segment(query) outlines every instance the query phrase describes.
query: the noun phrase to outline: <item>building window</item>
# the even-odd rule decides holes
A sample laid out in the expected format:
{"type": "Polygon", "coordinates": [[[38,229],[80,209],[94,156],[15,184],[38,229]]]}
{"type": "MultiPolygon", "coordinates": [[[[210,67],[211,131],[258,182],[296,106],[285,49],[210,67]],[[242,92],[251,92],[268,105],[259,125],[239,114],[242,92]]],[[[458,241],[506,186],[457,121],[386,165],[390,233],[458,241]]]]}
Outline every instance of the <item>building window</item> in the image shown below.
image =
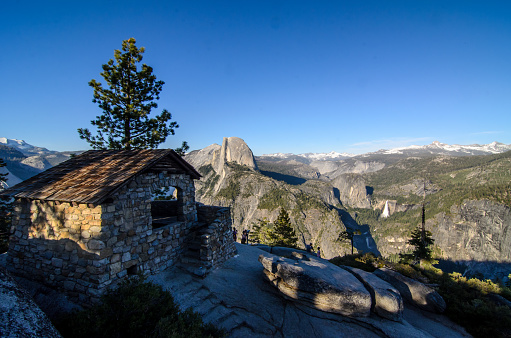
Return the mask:
{"type": "Polygon", "coordinates": [[[164,187],[154,191],[152,195],[151,207],[152,225],[153,229],[163,227],[170,224],[184,220],[182,196],[180,189],[173,187],[164,187]]]}

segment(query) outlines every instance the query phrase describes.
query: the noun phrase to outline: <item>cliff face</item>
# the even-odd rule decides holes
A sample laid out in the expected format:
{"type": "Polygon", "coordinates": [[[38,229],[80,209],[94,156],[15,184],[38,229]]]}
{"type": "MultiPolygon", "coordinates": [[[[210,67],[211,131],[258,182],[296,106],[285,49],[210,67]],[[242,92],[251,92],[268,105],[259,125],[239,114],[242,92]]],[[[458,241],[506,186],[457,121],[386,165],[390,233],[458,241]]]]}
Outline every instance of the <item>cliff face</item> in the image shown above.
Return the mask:
{"type": "MultiPolygon", "coordinates": [[[[439,248],[442,259],[465,265],[465,269],[469,274],[477,272],[481,273],[487,278],[505,278],[511,271],[511,210],[508,206],[487,200],[466,200],[460,205],[452,205],[449,213],[444,212],[438,213],[426,221],[426,228],[432,232],[435,246],[439,248]]],[[[399,225],[389,233],[378,240],[378,248],[384,256],[401,253],[412,249],[407,243],[409,236],[409,231],[401,231],[399,225]]],[[[420,215],[420,208],[414,208],[415,212],[420,215]]]]}
{"type": "Polygon", "coordinates": [[[222,173],[225,164],[230,162],[234,162],[240,165],[245,166],[252,170],[256,170],[257,168],[252,151],[242,139],[235,137],[224,137],[222,145],[220,149],[216,151],[213,155],[213,166],[217,173],[222,173]]]}
{"type": "Polygon", "coordinates": [[[442,249],[444,256],[459,261],[488,261],[498,263],[511,263],[511,210],[507,206],[486,200],[471,200],[459,205],[452,206],[450,215],[443,213],[437,214],[433,221],[432,231],[437,245],[442,249]]]}
{"type": "Polygon", "coordinates": [[[265,218],[272,223],[277,217],[281,206],[287,210],[299,239],[299,245],[303,245],[303,239],[308,243],[312,242],[315,249],[319,246],[324,256],[329,257],[335,257],[348,251],[347,244],[334,241],[340,232],[345,229],[336,210],[331,205],[340,205],[331,185],[325,182],[317,181],[311,181],[299,186],[289,185],[283,182],[275,180],[258,172],[251,150],[240,138],[224,138],[222,146],[213,145],[199,151],[195,151],[185,156],[186,160],[193,165],[203,176],[201,180],[195,182],[196,190],[196,200],[204,204],[226,206],[231,207],[233,224],[240,234],[245,229],[250,229],[261,220],[265,218]]]}
{"type": "Polygon", "coordinates": [[[343,161],[314,161],[310,163],[310,166],[315,167],[320,172],[323,177],[333,179],[343,174],[350,173],[355,173],[359,174],[375,172],[385,167],[385,163],[375,161],[347,160],[343,161]]]}
{"type": "Polygon", "coordinates": [[[350,174],[343,174],[335,178],[331,183],[338,191],[340,200],[343,203],[355,208],[371,208],[371,203],[370,198],[367,193],[366,184],[364,180],[361,175],[352,173],[350,174]]]}
{"type": "MultiPolygon", "coordinates": [[[[299,162],[287,163],[285,167],[278,161],[260,163],[263,171],[259,172],[249,147],[240,138],[225,138],[221,146],[216,144],[187,155],[185,159],[195,166],[204,177],[196,183],[196,197],[199,202],[231,207],[233,223],[239,231],[252,228],[253,224],[265,218],[271,222],[275,220],[281,207],[288,211],[300,241],[304,238],[307,243],[312,242],[315,248],[320,247],[325,257],[330,258],[350,252],[350,243],[337,241],[338,234],[346,229],[360,233],[354,237],[355,250],[378,252],[387,257],[412,250],[407,243],[413,228],[420,224],[423,195],[426,195],[426,228],[432,231],[437,251],[447,260],[468,264],[473,271],[485,272],[493,269],[506,276],[511,270],[511,213],[507,203],[464,197],[475,194],[492,194],[493,190],[487,191],[480,188],[500,189],[495,180],[510,182],[504,174],[511,171],[511,155],[494,156],[488,162],[483,157],[456,159],[444,158],[408,159],[369,174],[347,173],[339,174],[332,180],[306,178],[297,176],[299,162]],[[270,177],[264,173],[279,172],[284,176],[302,178],[300,184],[288,184],[270,177]],[[388,200],[389,218],[381,218],[381,211],[388,200]],[[422,175],[427,171],[431,178],[424,182],[422,175]]],[[[501,195],[492,195],[495,199],[501,195]]]]}

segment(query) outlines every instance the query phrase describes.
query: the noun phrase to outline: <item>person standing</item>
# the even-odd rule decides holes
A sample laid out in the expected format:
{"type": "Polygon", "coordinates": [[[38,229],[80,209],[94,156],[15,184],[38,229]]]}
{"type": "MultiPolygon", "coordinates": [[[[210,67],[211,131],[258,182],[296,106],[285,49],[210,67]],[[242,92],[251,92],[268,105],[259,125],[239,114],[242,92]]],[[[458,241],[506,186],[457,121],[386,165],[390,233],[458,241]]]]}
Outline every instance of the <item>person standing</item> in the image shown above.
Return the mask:
{"type": "Polygon", "coordinates": [[[237,239],[237,232],[236,228],[233,227],[233,232],[232,230],[233,236],[233,238],[236,243],[237,239]]]}
{"type": "Polygon", "coordinates": [[[317,250],[317,257],[320,258],[321,258],[321,254],[320,247],[318,247],[317,250]]]}

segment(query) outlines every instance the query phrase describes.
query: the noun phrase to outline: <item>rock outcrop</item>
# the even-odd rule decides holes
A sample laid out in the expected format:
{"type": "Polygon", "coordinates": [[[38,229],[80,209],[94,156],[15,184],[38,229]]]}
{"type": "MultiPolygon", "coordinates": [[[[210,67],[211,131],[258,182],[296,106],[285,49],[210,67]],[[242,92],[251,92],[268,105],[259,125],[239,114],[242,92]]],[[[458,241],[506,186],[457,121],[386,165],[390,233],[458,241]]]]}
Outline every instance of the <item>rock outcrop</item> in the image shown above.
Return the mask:
{"type": "Polygon", "coordinates": [[[224,137],[223,140],[222,145],[214,144],[200,150],[193,151],[185,155],[184,159],[197,169],[210,164],[218,175],[223,175],[226,165],[231,162],[244,166],[252,170],[257,170],[257,166],[252,151],[242,139],[237,137],[224,137]]]}
{"type": "Polygon", "coordinates": [[[450,216],[443,213],[437,215],[433,222],[437,224],[432,229],[435,244],[441,247],[447,257],[453,257],[461,261],[483,261],[501,263],[511,263],[511,210],[508,206],[487,200],[468,200],[460,205],[454,205],[450,210],[450,216]]]}
{"type": "MultiPolygon", "coordinates": [[[[405,308],[402,322],[381,319],[372,314],[368,317],[346,317],[340,314],[324,312],[282,297],[271,284],[264,280],[258,258],[263,251],[253,246],[237,244],[238,255],[213,271],[204,278],[197,278],[192,274],[175,266],[149,277],[149,281],[160,285],[165,289],[171,292],[177,305],[182,309],[191,308],[202,316],[204,322],[213,324],[225,330],[226,337],[337,337],[341,335],[348,337],[415,337],[419,338],[442,337],[470,337],[463,329],[450,321],[446,317],[436,314],[424,315],[419,309],[405,308]]],[[[9,302],[3,299],[0,303],[0,337],[60,337],[49,331],[31,336],[29,331],[19,332],[4,328],[6,313],[4,309],[9,302]]],[[[276,253],[287,255],[289,251],[276,249],[276,253]]],[[[63,304],[50,302],[53,310],[63,304]]],[[[2,284],[0,292],[7,294],[8,289],[2,284]]],[[[19,307],[18,299],[10,305],[19,307]]],[[[30,325],[38,322],[31,317],[30,325]]],[[[0,265],[5,264],[0,257],[0,265]]],[[[4,281],[4,277],[0,275],[0,280],[4,281]]],[[[51,298],[58,298],[53,293],[51,298]]],[[[298,255],[294,258],[304,257],[298,255]]],[[[21,284],[30,288],[32,286],[21,284]]]]}
{"type": "Polygon", "coordinates": [[[21,161],[22,164],[26,165],[38,170],[43,171],[48,169],[52,167],[52,164],[45,158],[41,156],[31,156],[26,158],[21,161]]]}
{"type": "Polygon", "coordinates": [[[44,312],[40,309],[25,290],[19,286],[13,278],[0,266],[0,336],[7,338],[23,337],[32,338],[44,337],[53,338],[62,337],[55,328],[44,312]]]}
{"type": "Polygon", "coordinates": [[[348,250],[348,246],[335,241],[340,233],[345,229],[336,210],[326,206],[333,204],[340,207],[339,199],[335,195],[331,185],[326,182],[318,181],[309,181],[299,186],[289,185],[266,176],[255,170],[258,167],[251,165],[252,153],[246,144],[238,137],[225,138],[222,146],[213,145],[198,151],[194,151],[186,155],[185,159],[195,167],[203,176],[200,181],[195,182],[197,201],[209,205],[230,206],[232,214],[233,224],[241,234],[244,229],[252,229],[253,224],[265,218],[271,222],[276,219],[281,207],[286,208],[290,214],[292,223],[299,237],[303,234],[307,243],[312,242],[315,247],[320,247],[325,256],[331,258],[342,254],[348,250]],[[223,165],[219,162],[223,158],[223,165]]]}
{"type": "Polygon", "coordinates": [[[348,173],[352,173],[361,174],[374,172],[380,170],[385,167],[385,163],[374,161],[347,159],[348,160],[334,161],[314,161],[310,163],[310,166],[317,168],[321,175],[326,178],[333,179],[340,175],[348,173]]]}
{"type": "Polygon", "coordinates": [[[217,173],[222,173],[225,163],[233,162],[243,166],[245,166],[255,171],[257,168],[253,154],[251,150],[247,145],[241,138],[235,137],[224,137],[222,145],[219,152],[217,150],[213,155],[213,167],[217,173]]]}
{"type": "Polygon", "coordinates": [[[440,313],[444,312],[446,308],[446,304],[443,298],[433,289],[417,281],[402,275],[395,271],[385,268],[380,268],[375,271],[374,274],[394,286],[400,293],[403,298],[408,302],[426,311],[440,313]]]}
{"type": "Polygon", "coordinates": [[[404,309],[403,300],[399,291],[390,284],[386,282],[372,273],[359,269],[351,267],[343,266],[343,268],[349,271],[356,276],[359,280],[367,289],[370,293],[372,298],[372,305],[371,310],[379,316],[388,319],[395,321],[401,321],[404,309]]]}
{"type": "Polygon", "coordinates": [[[176,302],[182,309],[191,308],[202,316],[204,321],[212,323],[224,329],[228,337],[376,337],[430,337],[470,337],[463,329],[438,314],[429,314],[425,317],[419,309],[405,308],[403,321],[399,322],[383,319],[372,314],[368,317],[346,317],[340,314],[324,312],[282,296],[275,288],[263,278],[261,264],[258,260],[259,254],[269,255],[256,247],[237,244],[239,255],[229,260],[221,267],[213,271],[204,279],[196,278],[175,268],[168,269],[159,274],[149,277],[150,281],[161,285],[172,293],[176,302]]]}
{"type": "Polygon", "coordinates": [[[213,144],[205,148],[199,150],[195,150],[185,155],[184,159],[196,169],[198,169],[209,164],[212,164],[214,154],[220,151],[221,146],[217,144],[213,144]]]}
{"type": "Polygon", "coordinates": [[[371,204],[370,197],[367,193],[366,184],[364,180],[361,175],[357,174],[342,174],[331,181],[332,186],[338,190],[341,203],[356,208],[370,208],[371,204]]]}
{"type": "Polygon", "coordinates": [[[366,317],[370,315],[371,305],[371,296],[362,284],[350,273],[326,261],[305,256],[294,255],[295,260],[267,254],[260,254],[259,260],[263,266],[265,275],[270,282],[285,296],[312,307],[327,312],[336,313],[351,317],[366,317]]]}

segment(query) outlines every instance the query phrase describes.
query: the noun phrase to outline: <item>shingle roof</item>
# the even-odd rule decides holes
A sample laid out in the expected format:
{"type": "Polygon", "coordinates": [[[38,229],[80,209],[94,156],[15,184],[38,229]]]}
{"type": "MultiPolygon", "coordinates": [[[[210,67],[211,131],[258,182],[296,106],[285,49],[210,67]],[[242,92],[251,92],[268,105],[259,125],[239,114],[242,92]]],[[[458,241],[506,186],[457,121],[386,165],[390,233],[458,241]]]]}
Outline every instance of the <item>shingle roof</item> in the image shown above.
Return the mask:
{"type": "Polygon", "coordinates": [[[90,150],[68,160],[12,187],[1,192],[0,195],[23,198],[97,204],[102,202],[136,175],[147,170],[167,171],[171,173],[185,173],[196,179],[202,177],[195,169],[171,149],[145,149],[141,150],[90,150]]]}

